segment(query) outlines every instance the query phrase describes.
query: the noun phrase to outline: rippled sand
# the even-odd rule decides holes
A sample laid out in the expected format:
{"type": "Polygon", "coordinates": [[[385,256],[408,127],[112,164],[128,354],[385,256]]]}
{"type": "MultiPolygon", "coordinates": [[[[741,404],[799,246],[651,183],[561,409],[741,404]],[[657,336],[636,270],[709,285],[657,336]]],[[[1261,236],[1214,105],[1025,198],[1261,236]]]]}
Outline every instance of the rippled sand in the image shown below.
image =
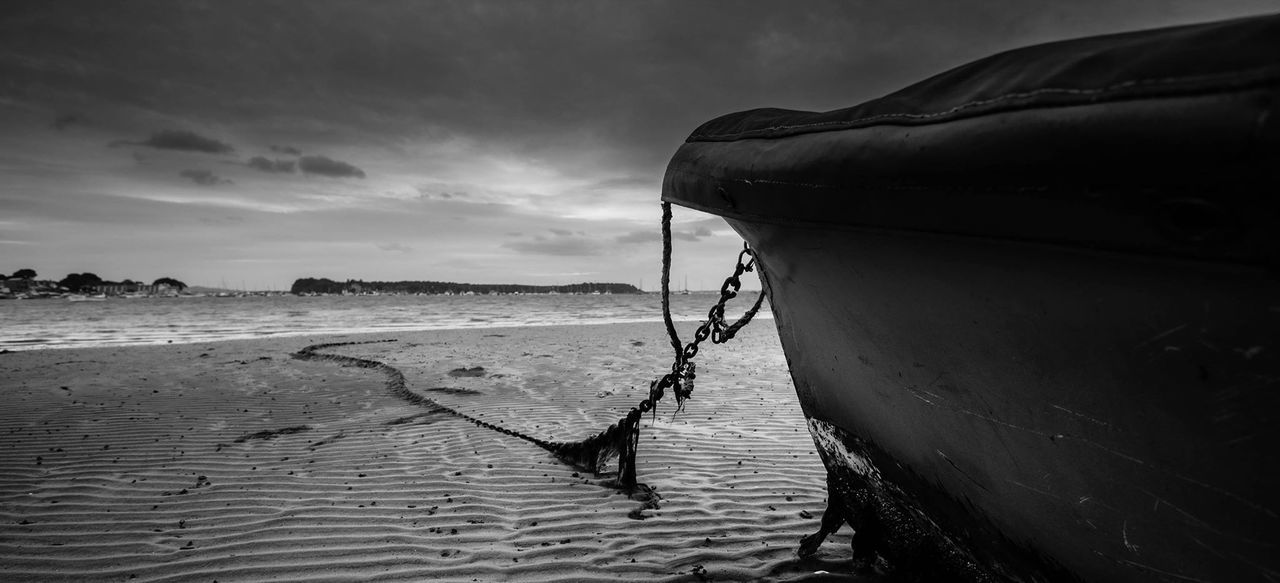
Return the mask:
{"type": "Polygon", "coordinates": [[[661,508],[636,512],[640,504],[602,485],[606,477],[576,472],[534,445],[410,403],[388,391],[381,371],[290,358],[290,353],[319,342],[395,338],[396,342],[336,347],[327,352],[377,360],[404,372],[409,390],[486,421],[548,440],[575,440],[603,429],[643,398],[650,380],[670,367],[670,350],[660,324],[634,324],[421,332],[372,336],[295,338],[149,347],[30,351],[0,354],[0,381],[6,405],[0,413],[0,580],[260,581],[265,580],[417,580],[500,581],[667,580],[864,580],[835,574],[849,570],[849,531],[831,537],[816,557],[800,560],[794,555],[798,539],[815,530],[825,503],[825,474],[805,428],[771,321],[753,324],[733,344],[702,347],[696,396],[678,416],[666,401],[642,429],[638,477],[662,495],[661,508]],[[448,374],[464,367],[477,374],[448,374]]]}

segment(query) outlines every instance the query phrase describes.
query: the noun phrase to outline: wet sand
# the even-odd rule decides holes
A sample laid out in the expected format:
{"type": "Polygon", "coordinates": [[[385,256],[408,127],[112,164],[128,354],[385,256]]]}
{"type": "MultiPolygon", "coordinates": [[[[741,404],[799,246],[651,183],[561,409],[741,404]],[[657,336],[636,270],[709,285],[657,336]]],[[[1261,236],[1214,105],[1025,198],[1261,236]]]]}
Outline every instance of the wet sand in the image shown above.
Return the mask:
{"type": "Polygon", "coordinates": [[[289,354],[316,343],[388,339],[396,341],[329,348],[326,352],[380,361],[404,373],[407,389],[479,419],[548,440],[576,440],[599,432],[643,398],[650,380],[670,367],[670,347],[660,324],[541,327],[277,339],[145,347],[26,351],[0,354],[0,386],[6,403],[0,415],[0,580],[257,581],[265,580],[630,581],[870,580],[841,575],[850,568],[849,530],[830,537],[816,556],[801,560],[795,554],[799,538],[816,530],[825,502],[825,474],[805,427],[771,321],[756,322],[729,345],[703,345],[694,397],[678,416],[668,400],[642,425],[638,478],[662,495],[659,509],[650,509],[603,485],[607,477],[578,472],[531,444],[408,401],[389,391],[383,371],[291,358],[289,354]]]}

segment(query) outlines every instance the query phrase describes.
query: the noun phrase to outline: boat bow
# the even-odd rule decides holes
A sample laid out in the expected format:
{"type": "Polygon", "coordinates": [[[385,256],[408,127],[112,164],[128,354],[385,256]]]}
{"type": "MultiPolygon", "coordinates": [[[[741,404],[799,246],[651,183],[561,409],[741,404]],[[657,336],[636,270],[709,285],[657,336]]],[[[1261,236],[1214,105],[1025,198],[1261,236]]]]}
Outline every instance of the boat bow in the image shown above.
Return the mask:
{"type": "Polygon", "coordinates": [[[1280,96],[1280,15],[1056,42],[994,55],[860,105],[824,113],[763,109],[722,116],[699,127],[677,151],[664,177],[663,200],[724,217],[755,249],[801,405],[829,475],[831,527],[849,521],[859,532],[854,542],[905,567],[967,580],[1274,581],[1280,575],[1280,481],[1274,471],[1280,440],[1274,417],[1280,408],[1280,96]]]}

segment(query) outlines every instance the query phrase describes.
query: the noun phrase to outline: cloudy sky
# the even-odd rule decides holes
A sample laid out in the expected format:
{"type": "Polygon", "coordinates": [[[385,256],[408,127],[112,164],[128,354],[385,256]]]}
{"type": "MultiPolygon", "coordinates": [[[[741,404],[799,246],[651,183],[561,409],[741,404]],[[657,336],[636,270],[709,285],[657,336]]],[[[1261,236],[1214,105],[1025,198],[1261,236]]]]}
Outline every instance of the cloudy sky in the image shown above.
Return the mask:
{"type": "MultiPolygon", "coordinates": [[[[666,162],[693,127],[722,113],[765,106],[822,111],[854,104],[987,54],[1035,42],[1276,11],[1275,0],[980,1],[572,2],[237,2],[6,1],[0,11],[0,274],[30,266],[49,279],[89,270],[107,279],[174,277],[195,285],[285,289],[298,277],[533,283],[619,281],[656,288],[659,271],[659,189],[666,162]]],[[[718,218],[677,209],[675,278],[709,289],[731,266],[740,241],[718,218]]]]}

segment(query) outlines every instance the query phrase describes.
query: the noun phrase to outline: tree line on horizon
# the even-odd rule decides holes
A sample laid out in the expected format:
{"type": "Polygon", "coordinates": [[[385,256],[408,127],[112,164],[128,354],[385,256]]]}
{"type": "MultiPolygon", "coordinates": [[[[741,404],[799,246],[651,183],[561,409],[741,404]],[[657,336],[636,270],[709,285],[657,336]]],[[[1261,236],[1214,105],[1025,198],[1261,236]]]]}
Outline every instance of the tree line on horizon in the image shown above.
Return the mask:
{"type": "MultiPolygon", "coordinates": [[[[118,282],[106,280],[91,272],[73,273],[56,282],[57,285],[72,292],[78,292],[104,285],[146,285],[144,282],[127,279],[118,282]]],[[[39,274],[32,268],[22,268],[10,275],[0,274],[0,282],[10,279],[35,280],[39,274]]],[[[155,280],[151,286],[168,285],[180,291],[188,287],[184,282],[170,277],[162,277],[155,280]]]]}
{"type": "Polygon", "coordinates": [[[440,295],[449,294],[460,295],[468,293],[481,294],[497,293],[502,294],[544,294],[549,293],[574,294],[636,294],[643,293],[640,289],[630,284],[620,283],[582,283],[562,285],[481,284],[427,281],[399,281],[391,282],[354,280],[336,281],[326,278],[299,278],[293,284],[289,292],[298,295],[321,294],[353,294],[368,293],[413,295],[417,294],[440,295]]]}

